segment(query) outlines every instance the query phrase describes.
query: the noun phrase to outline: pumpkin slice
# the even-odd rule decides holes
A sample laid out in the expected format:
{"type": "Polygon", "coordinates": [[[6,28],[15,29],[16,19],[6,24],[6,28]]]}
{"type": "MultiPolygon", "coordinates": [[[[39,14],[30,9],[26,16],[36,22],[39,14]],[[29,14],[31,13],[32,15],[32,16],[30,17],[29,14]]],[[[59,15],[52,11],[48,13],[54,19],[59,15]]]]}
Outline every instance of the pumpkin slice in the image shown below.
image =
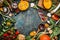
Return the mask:
{"type": "Polygon", "coordinates": [[[50,9],[52,5],[52,1],[50,0],[43,0],[43,4],[46,9],[50,9]]]}
{"type": "Polygon", "coordinates": [[[43,5],[43,0],[39,0],[38,5],[39,7],[44,8],[43,5]]]}
{"type": "Polygon", "coordinates": [[[22,11],[27,10],[29,6],[29,2],[25,1],[20,1],[19,5],[18,3],[18,8],[22,11]]]}

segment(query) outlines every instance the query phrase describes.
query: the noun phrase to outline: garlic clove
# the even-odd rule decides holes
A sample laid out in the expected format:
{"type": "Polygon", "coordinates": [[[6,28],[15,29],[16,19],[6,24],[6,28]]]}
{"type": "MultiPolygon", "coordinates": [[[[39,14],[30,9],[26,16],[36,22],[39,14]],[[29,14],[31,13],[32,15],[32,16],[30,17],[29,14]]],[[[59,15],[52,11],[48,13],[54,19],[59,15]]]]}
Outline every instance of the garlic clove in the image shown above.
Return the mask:
{"type": "Polygon", "coordinates": [[[53,31],[51,30],[49,30],[50,35],[53,31]]]}
{"type": "Polygon", "coordinates": [[[51,13],[47,13],[47,16],[50,17],[51,17],[51,13]]]}
{"type": "Polygon", "coordinates": [[[16,9],[17,7],[17,3],[15,2],[16,3],[12,3],[12,8],[16,9]]]}
{"type": "Polygon", "coordinates": [[[48,31],[52,29],[51,28],[47,28],[48,31]]]}
{"type": "Polygon", "coordinates": [[[47,22],[48,23],[50,24],[50,21],[48,19],[47,22]]]}
{"type": "Polygon", "coordinates": [[[30,7],[34,7],[36,5],[34,3],[30,3],[30,7]]]}

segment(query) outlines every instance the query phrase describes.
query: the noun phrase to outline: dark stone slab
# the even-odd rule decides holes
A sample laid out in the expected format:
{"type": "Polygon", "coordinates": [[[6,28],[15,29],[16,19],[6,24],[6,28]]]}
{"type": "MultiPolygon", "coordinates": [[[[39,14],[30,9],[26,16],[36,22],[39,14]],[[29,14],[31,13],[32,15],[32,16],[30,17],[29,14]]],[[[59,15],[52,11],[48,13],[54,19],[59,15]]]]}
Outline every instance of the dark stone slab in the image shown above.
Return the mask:
{"type": "Polygon", "coordinates": [[[16,21],[15,26],[20,32],[21,33],[27,35],[28,35],[30,31],[35,30],[39,27],[38,26],[41,22],[40,18],[39,18],[37,10],[33,9],[34,8],[29,8],[28,10],[24,12],[20,12],[19,14],[14,17],[16,21]]]}

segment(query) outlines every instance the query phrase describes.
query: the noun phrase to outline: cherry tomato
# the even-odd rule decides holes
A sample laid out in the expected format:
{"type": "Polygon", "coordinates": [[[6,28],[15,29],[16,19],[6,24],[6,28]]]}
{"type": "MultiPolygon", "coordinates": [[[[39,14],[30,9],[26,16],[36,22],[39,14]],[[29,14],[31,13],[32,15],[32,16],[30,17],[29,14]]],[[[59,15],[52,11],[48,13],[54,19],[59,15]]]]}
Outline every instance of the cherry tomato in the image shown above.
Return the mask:
{"type": "Polygon", "coordinates": [[[12,40],[12,38],[8,37],[10,38],[5,39],[8,40],[12,40]]]}
{"type": "Polygon", "coordinates": [[[19,33],[19,31],[16,31],[15,34],[18,35],[19,33]]]}
{"type": "Polygon", "coordinates": [[[56,20],[60,20],[59,19],[58,15],[54,14],[53,16],[52,14],[52,19],[56,20]]]}
{"type": "Polygon", "coordinates": [[[12,38],[13,38],[13,39],[17,37],[15,34],[12,38]]]}
{"type": "Polygon", "coordinates": [[[3,36],[5,37],[10,36],[6,33],[4,33],[3,36]]]}
{"type": "Polygon", "coordinates": [[[40,35],[40,40],[50,40],[50,37],[47,35],[42,35],[41,37],[40,35]]]}

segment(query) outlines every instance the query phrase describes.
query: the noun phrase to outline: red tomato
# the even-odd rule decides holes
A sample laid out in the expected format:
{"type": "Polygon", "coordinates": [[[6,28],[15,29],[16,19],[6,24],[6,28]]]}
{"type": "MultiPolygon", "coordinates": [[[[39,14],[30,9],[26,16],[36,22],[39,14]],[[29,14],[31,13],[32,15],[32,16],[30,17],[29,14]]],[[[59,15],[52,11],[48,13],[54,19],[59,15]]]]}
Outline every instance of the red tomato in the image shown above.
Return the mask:
{"type": "Polygon", "coordinates": [[[19,31],[16,31],[15,34],[18,35],[19,33],[19,31]]]}
{"type": "Polygon", "coordinates": [[[47,35],[42,35],[40,38],[40,40],[50,40],[50,37],[47,35]]]}
{"type": "Polygon", "coordinates": [[[6,36],[10,36],[6,33],[4,33],[3,36],[8,37],[6,36]]]}
{"type": "Polygon", "coordinates": [[[10,38],[6,39],[9,40],[13,40],[10,38]]]}
{"type": "Polygon", "coordinates": [[[16,38],[16,34],[15,36],[14,34],[13,39],[16,38]]]}
{"type": "Polygon", "coordinates": [[[54,14],[53,16],[52,14],[52,19],[56,20],[60,20],[59,19],[58,15],[54,14]]]}

